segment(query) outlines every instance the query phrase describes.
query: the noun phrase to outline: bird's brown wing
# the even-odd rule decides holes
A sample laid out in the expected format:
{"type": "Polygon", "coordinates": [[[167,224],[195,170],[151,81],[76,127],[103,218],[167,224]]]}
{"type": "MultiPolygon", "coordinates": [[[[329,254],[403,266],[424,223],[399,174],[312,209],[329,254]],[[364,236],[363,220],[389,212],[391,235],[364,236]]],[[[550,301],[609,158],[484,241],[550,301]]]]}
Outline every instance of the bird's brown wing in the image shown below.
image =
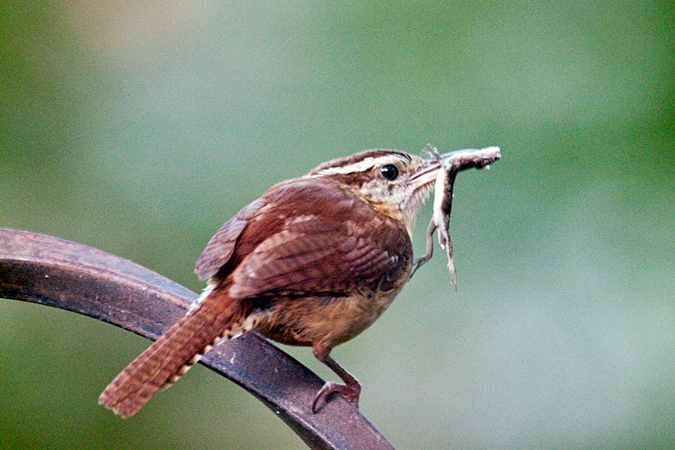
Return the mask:
{"type": "MultiPolygon", "coordinates": [[[[299,295],[324,293],[339,294],[355,288],[367,288],[385,290],[391,289],[404,271],[409,270],[412,257],[412,244],[403,224],[377,211],[369,204],[352,193],[329,184],[306,186],[299,182],[292,186],[287,186],[280,197],[266,204],[271,208],[263,213],[276,217],[289,217],[282,223],[278,223],[275,231],[244,256],[232,273],[232,284],[228,294],[234,298],[248,298],[281,295],[299,295]],[[295,205],[293,211],[285,211],[283,205],[295,205]],[[320,204],[330,202],[331,208],[322,208],[320,204]]],[[[251,224],[243,233],[256,233],[255,225],[251,224]]]]}
{"type": "Polygon", "coordinates": [[[265,205],[265,200],[260,198],[245,207],[223,225],[216,234],[212,237],[203,251],[195,266],[195,270],[200,280],[204,280],[213,276],[229,261],[234,251],[237,239],[246,226],[249,221],[261,207],[265,205]]]}

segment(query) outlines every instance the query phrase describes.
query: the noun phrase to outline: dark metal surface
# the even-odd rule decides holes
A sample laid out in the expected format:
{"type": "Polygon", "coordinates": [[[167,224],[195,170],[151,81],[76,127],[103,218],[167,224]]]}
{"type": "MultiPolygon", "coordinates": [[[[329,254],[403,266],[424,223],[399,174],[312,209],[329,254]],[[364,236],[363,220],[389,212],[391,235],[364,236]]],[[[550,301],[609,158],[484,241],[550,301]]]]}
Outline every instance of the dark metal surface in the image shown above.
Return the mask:
{"type": "MultiPolygon", "coordinates": [[[[113,255],[81,244],[43,235],[0,228],[0,297],[38,303],[80,313],[118,326],[154,340],[186,313],[187,308],[197,295],[183,287],[143,267],[113,255]]],[[[335,396],[316,414],[312,414],[310,406],[315,394],[324,383],[321,379],[281,350],[255,335],[247,335],[217,346],[202,359],[201,363],[243,387],[269,407],[309,446],[316,449],[392,449],[391,445],[360,413],[341,397],[335,396]]]]}

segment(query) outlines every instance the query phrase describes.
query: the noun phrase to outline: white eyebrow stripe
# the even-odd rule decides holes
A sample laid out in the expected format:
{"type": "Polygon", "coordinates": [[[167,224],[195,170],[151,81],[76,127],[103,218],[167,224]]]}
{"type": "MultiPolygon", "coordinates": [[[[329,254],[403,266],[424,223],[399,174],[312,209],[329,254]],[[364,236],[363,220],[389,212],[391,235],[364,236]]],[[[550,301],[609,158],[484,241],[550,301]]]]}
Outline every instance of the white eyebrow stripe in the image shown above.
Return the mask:
{"type": "Polygon", "coordinates": [[[393,164],[407,161],[407,159],[400,155],[391,154],[393,155],[386,155],[373,158],[373,157],[366,158],[360,162],[338,167],[332,167],[322,170],[315,174],[315,176],[323,175],[346,174],[364,172],[373,168],[374,167],[389,164],[393,164]]]}

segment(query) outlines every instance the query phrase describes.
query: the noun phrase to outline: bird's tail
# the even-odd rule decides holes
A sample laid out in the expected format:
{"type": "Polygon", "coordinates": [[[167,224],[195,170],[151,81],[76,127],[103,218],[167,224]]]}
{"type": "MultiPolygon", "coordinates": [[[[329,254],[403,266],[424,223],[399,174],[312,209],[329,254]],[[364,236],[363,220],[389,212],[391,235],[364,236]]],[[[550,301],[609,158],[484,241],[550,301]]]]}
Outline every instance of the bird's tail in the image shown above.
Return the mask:
{"type": "Polygon", "coordinates": [[[209,293],[163,335],[116,376],[99,397],[99,403],[125,418],[132,416],[143,406],[158,389],[169,386],[175,382],[213,346],[222,339],[231,339],[250,329],[250,324],[245,324],[247,316],[250,312],[244,302],[234,300],[228,297],[220,290],[215,290],[209,293]]]}

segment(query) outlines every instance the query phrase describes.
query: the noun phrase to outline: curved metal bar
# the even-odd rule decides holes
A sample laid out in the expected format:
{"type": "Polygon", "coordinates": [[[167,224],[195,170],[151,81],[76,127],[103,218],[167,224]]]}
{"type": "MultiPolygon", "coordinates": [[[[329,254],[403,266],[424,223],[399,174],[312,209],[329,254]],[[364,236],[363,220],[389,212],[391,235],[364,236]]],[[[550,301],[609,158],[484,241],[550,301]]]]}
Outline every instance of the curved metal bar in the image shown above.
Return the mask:
{"type": "MultiPolygon", "coordinates": [[[[195,293],[145,268],[124,259],[84,245],[44,235],[0,228],[0,297],[42,304],[80,313],[115,325],[151,339],[156,339],[183,315],[191,302],[198,298],[195,293]]],[[[286,353],[256,335],[249,334],[217,346],[201,359],[201,363],[243,387],[270,408],[312,449],[389,449],[393,448],[361,413],[340,396],[335,396],[315,415],[310,408],[313,397],[323,384],[321,379],[286,353]]]]}

